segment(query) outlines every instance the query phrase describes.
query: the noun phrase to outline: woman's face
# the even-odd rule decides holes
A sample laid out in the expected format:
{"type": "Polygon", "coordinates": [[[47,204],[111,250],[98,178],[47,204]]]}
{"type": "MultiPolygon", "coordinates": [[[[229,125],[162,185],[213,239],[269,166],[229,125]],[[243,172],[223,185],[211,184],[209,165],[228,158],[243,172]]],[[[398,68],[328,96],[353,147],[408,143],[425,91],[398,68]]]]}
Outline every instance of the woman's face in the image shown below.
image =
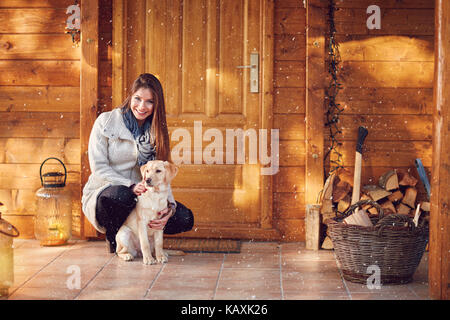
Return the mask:
{"type": "Polygon", "coordinates": [[[131,100],[130,107],[139,125],[143,124],[146,118],[152,114],[154,109],[154,98],[153,94],[151,90],[146,88],[140,88],[132,95],[131,100]]]}

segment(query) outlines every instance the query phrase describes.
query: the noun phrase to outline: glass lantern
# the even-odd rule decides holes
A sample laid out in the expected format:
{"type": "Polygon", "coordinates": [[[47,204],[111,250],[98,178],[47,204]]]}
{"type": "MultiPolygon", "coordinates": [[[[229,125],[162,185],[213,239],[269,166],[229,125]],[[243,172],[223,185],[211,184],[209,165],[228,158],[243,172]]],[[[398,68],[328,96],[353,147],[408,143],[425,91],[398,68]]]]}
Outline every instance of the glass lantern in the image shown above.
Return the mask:
{"type": "Polygon", "coordinates": [[[72,224],[72,204],[70,191],[65,188],[67,176],[67,171],[63,162],[56,158],[48,158],[41,164],[40,171],[40,175],[42,187],[36,192],[37,202],[37,211],[35,217],[35,226],[34,230],[36,239],[40,240],[40,246],[53,246],[64,245],[71,238],[72,224]],[[58,160],[64,169],[64,175],[60,172],[49,172],[42,174],[42,168],[45,162],[51,159],[58,160]]]}
{"type": "MultiPolygon", "coordinates": [[[[5,220],[1,219],[1,211],[0,214],[0,298],[8,297],[9,289],[13,284],[14,280],[13,245],[13,237],[19,236],[19,231],[12,225],[5,220]]],[[[0,203],[0,207],[4,204],[0,203]]]]}

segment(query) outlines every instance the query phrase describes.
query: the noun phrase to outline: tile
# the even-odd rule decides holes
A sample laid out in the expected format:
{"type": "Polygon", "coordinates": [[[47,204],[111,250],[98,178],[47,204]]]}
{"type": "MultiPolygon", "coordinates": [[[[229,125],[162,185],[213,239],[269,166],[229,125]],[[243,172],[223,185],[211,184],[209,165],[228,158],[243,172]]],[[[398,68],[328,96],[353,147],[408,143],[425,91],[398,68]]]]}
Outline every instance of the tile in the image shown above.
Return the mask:
{"type": "Polygon", "coordinates": [[[232,254],[234,255],[226,255],[224,263],[224,268],[269,268],[278,269],[280,265],[280,260],[278,252],[274,253],[248,252],[250,253],[232,254]]]}
{"type": "Polygon", "coordinates": [[[417,296],[412,293],[388,293],[376,292],[370,293],[351,293],[351,299],[354,300],[420,300],[417,296]]]}
{"type": "Polygon", "coordinates": [[[141,300],[145,295],[147,289],[143,288],[123,287],[117,287],[113,288],[87,288],[82,291],[76,298],[76,300],[141,300]]]}
{"type": "Polygon", "coordinates": [[[337,266],[335,261],[331,261],[325,260],[326,261],[318,260],[294,260],[286,259],[281,261],[281,267],[284,272],[285,271],[311,272],[324,273],[332,273],[339,274],[339,270],[337,266]]]}
{"type": "Polygon", "coordinates": [[[311,293],[322,293],[331,292],[337,295],[346,295],[347,293],[344,283],[341,279],[333,279],[335,280],[327,279],[323,280],[315,279],[304,279],[296,281],[289,279],[290,280],[283,279],[283,290],[287,292],[288,291],[297,291],[311,293]]]}
{"type": "Polygon", "coordinates": [[[64,289],[60,288],[20,288],[8,297],[9,300],[71,300],[75,298],[80,291],[81,290],[72,290],[65,288],[64,289]]]}
{"type": "Polygon", "coordinates": [[[245,282],[243,286],[239,285],[234,285],[230,283],[218,288],[214,297],[215,300],[281,300],[281,291],[279,287],[268,288],[263,286],[256,286],[245,282]]]}
{"type": "Polygon", "coordinates": [[[198,269],[175,266],[167,264],[164,268],[151,287],[145,299],[174,299],[178,300],[183,299],[200,299],[198,300],[212,299],[215,290],[220,269],[218,268],[214,270],[210,268],[198,269]]]}
{"type": "Polygon", "coordinates": [[[169,256],[168,265],[177,265],[184,266],[188,265],[194,267],[201,266],[204,268],[217,268],[221,266],[224,259],[224,254],[218,253],[188,253],[183,256],[169,256]]]}
{"type": "Polygon", "coordinates": [[[264,299],[281,299],[280,275],[279,270],[266,269],[266,270],[261,269],[237,268],[231,268],[229,269],[223,269],[219,279],[215,296],[214,299],[241,299],[245,300],[264,299]]]}
{"type": "Polygon", "coordinates": [[[322,292],[324,293],[315,293],[299,291],[284,291],[284,299],[287,300],[350,300],[350,296],[344,293],[322,292]]]}
{"type": "Polygon", "coordinates": [[[413,292],[409,289],[407,284],[401,285],[381,285],[379,289],[375,288],[371,289],[365,284],[355,283],[345,280],[346,286],[351,294],[358,293],[363,293],[380,294],[385,293],[398,295],[400,294],[405,295],[413,294],[413,292]]]}
{"type": "Polygon", "coordinates": [[[311,280],[338,280],[342,281],[339,272],[336,270],[324,271],[320,272],[316,271],[310,271],[298,269],[297,270],[293,269],[282,269],[282,278],[284,281],[288,281],[311,280]]]}

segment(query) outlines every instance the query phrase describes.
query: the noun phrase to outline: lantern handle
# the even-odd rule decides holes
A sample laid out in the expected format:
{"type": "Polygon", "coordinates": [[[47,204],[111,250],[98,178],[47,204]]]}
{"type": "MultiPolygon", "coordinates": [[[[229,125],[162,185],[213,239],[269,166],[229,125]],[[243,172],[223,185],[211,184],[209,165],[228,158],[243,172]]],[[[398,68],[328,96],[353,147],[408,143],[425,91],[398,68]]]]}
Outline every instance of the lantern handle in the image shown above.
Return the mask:
{"type": "Polygon", "coordinates": [[[64,185],[66,184],[67,174],[67,170],[64,164],[60,159],[54,157],[50,157],[46,159],[41,163],[40,169],[40,173],[41,185],[45,184],[43,182],[42,172],[42,168],[45,162],[51,159],[53,159],[59,161],[63,167],[65,172],[64,179],[64,185]]]}

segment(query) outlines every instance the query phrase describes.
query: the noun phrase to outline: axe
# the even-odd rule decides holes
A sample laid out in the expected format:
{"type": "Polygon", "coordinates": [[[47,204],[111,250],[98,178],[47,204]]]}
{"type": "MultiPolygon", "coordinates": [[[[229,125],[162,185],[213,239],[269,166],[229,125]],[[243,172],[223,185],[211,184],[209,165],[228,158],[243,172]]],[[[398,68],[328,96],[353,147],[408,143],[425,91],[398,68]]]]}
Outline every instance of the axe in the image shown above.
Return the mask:
{"type": "MultiPolygon", "coordinates": [[[[352,199],[351,203],[352,205],[359,201],[360,193],[361,176],[362,154],[362,147],[365,139],[369,131],[364,127],[360,126],[358,130],[358,135],[356,147],[355,161],[354,178],[353,186],[352,199]]],[[[355,213],[359,210],[356,208],[355,213]]]]}

